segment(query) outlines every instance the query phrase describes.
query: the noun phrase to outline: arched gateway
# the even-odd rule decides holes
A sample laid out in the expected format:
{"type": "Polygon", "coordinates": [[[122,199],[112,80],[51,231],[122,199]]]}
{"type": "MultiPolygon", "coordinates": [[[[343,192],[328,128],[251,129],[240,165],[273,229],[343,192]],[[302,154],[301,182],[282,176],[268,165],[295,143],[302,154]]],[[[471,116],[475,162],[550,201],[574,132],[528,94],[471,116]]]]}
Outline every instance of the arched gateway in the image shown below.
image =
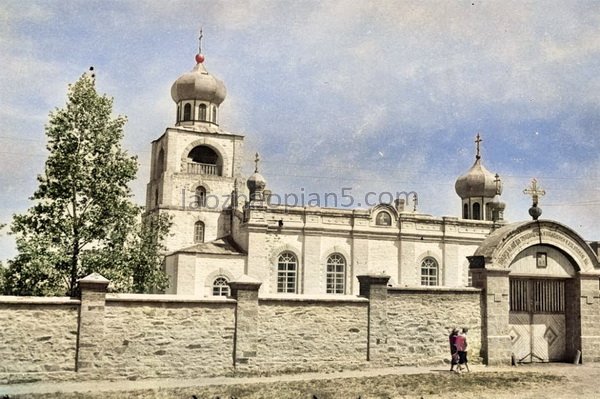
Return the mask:
{"type": "Polygon", "coordinates": [[[518,362],[571,361],[577,350],[581,350],[585,359],[591,361],[600,361],[600,267],[598,258],[587,243],[576,233],[568,227],[553,221],[542,220],[510,224],[500,228],[487,237],[469,260],[474,286],[483,289],[482,346],[483,356],[488,364],[509,363],[513,354],[518,362]]]}

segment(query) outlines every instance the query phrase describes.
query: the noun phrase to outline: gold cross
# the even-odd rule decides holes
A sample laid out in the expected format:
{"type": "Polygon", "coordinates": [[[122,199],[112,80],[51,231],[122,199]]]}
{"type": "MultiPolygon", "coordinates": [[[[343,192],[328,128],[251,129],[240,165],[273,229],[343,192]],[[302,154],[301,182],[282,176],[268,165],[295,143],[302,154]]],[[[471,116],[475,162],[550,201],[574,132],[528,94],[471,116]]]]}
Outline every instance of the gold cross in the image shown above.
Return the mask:
{"type": "Polygon", "coordinates": [[[260,159],[259,155],[257,152],[255,155],[255,173],[258,173],[258,166],[260,159]]]}
{"type": "Polygon", "coordinates": [[[483,140],[481,138],[480,134],[478,133],[475,140],[476,146],[476,159],[480,159],[480,144],[483,140]]]}
{"type": "Polygon", "coordinates": [[[545,190],[541,189],[542,188],[537,186],[537,179],[533,178],[529,187],[525,189],[524,189],[523,193],[526,195],[530,195],[532,197],[533,203],[537,205],[539,196],[543,196],[546,194],[545,190]]]}
{"type": "Polygon", "coordinates": [[[499,174],[497,174],[495,175],[495,179],[494,181],[496,185],[496,194],[499,195],[500,193],[500,186],[501,180],[499,174]]]}

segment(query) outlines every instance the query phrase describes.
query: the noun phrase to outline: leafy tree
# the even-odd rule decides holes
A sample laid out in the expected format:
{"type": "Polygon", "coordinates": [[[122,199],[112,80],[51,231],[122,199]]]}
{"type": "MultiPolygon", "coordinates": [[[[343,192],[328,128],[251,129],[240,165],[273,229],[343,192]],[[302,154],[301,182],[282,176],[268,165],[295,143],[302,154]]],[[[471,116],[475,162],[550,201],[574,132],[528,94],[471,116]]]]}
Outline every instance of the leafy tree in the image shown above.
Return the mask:
{"type": "Polygon", "coordinates": [[[92,272],[97,272],[112,280],[115,290],[139,292],[165,288],[166,278],[161,270],[160,240],[168,231],[169,221],[165,219],[140,221],[141,208],[132,203],[129,184],[135,177],[137,170],[137,160],[121,148],[125,116],[112,117],[112,99],[97,93],[93,76],[85,74],[69,88],[66,106],[51,113],[46,129],[49,155],[42,175],[38,176],[39,185],[31,199],[36,202],[25,214],[14,215],[10,232],[16,236],[18,255],[11,261],[5,274],[6,280],[5,292],[10,294],[29,295],[61,295],[66,292],[73,297],[76,293],[76,280],[92,272]],[[155,239],[146,241],[151,235],[155,239]]]}

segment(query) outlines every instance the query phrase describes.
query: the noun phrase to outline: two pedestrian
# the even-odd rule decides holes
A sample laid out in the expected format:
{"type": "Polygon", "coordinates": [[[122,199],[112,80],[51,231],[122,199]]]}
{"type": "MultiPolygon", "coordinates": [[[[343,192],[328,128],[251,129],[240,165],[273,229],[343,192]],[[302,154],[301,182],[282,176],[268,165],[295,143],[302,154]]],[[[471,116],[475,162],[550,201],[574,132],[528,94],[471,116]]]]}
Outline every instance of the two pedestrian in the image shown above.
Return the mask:
{"type": "Polygon", "coordinates": [[[456,349],[458,356],[457,372],[460,373],[465,369],[469,372],[467,352],[468,350],[467,336],[468,328],[464,327],[457,335],[454,341],[456,349]]]}

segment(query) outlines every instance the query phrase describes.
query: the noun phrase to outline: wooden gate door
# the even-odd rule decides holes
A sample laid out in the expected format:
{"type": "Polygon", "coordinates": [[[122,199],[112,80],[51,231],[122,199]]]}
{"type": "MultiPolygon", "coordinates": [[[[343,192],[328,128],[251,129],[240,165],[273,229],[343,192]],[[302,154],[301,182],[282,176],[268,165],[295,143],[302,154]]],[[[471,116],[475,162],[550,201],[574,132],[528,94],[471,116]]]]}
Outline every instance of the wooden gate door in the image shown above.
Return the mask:
{"type": "Polygon", "coordinates": [[[533,362],[547,362],[564,360],[566,348],[565,295],[565,287],[564,280],[546,279],[532,279],[510,278],[510,302],[509,325],[513,353],[517,361],[526,363],[533,362]]]}

